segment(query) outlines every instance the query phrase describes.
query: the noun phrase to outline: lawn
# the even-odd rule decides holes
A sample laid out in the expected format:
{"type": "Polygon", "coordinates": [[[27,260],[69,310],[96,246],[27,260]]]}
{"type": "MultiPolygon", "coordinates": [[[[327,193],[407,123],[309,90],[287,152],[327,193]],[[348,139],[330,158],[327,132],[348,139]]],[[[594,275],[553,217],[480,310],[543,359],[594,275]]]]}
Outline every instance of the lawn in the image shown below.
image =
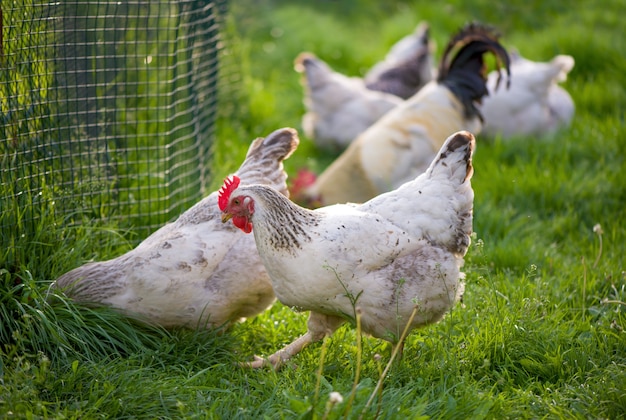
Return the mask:
{"type": "MultiPolygon", "coordinates": [[[[43,299],[51,280],[84,262],[117,256],[132,247],[134,233],[98,219],[69,227],[54,213],[38,220],[29,238],[18,238],[16,263],[6,264],[7,252],[0,249],[0,417],[13,418],[603,418],[622,418],[626,412],[626,253],[626,128],[626,29],[619,11],[626,9],[625,1],[588,2],[512,1],[500,4],[484,1],[415,2],[232,0],[224,33],[227,49],[223,59],[224,78],[212,157],[210,191],[218,188],[224,177],[238,167],[251,140],[285,126],[299,129],[303,109],[300,76],[293,69],[293,60],[300,51],[313,51],[337,71],[358,76],[384,55],[391,44],[414,29],[421,19],[429,22],[440,53],[450,34],[471,19],[490,23],[501,30],[505,47],[515,47],[530,60],[545,61],[560,53],[573,55],[577,63],[565,84],[577,106],[572,126],[545,140],[523,137],[507,140],[478,137],[474,166],[474,237],[464,267],[467,282],[463,302],[440,322],[409,335],[402,360],[383,375],[381,392],[375,389],[392,351],[387,342],[360,335],[354,326],[344,325],[333,336],[302,351],[281,370],[248,370],[235,365],[257,354],[267,355],[306,331],[306,315],[277,304],[261,315],[224,331],[163,330],[133,322],[112,311],[80,307],[67,300],[48,304],[43,299]],[[330,397],[332,391],[341,394],[341,401],[330,397]]],[[[300,147],[284,166],[292,177],[302,165],[320,171],[333,157],[318,151],[302,133],[300,147]]]]}

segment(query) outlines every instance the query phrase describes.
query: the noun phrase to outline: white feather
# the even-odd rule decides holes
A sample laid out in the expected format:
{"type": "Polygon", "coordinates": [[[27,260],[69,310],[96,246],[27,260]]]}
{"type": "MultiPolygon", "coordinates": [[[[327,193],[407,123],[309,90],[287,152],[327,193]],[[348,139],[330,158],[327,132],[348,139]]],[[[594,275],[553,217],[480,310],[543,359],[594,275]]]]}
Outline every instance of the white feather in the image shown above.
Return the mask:
{"type": "Polygon", "coordinates": [[[566,127],[570,124],[575,110],[574,103],[567,91],[557,84],[564,81],[574,65],[574,58],[568,55],[558,55],[548,62],[535,62],[524,58],[516,54],[511,54],[512,59],[511,68],[511,84],[508,90],[501,87],[495,92],[496,73],[490,73],[488,82],[489,96],[485,97],[480,107],[485,122],[483,133],[489,136],[495,136],[499,134],[504,138],[515,136],[535,135],[540,136],[548,135],[561,128],[566,127]]]}

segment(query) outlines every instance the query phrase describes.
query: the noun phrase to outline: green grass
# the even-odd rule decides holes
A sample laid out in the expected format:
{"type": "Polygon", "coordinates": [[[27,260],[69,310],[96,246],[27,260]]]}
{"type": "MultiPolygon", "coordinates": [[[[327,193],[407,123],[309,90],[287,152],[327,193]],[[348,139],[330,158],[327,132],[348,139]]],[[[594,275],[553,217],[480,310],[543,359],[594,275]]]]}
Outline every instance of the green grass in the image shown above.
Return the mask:
{"type": "MultiPolygon", "coordinates": [[[[450,34],[467,20],[478,19],[497,25],[504,34],[503,42],[535,60],[546,60],[559,52],[574,55],[577,64],[565,85],[578,105],[573,125],[545,142],[530,138],[488,141],[479,136],[475,162],[475,238],[466,259],[467,286],[464,301],[441,322],[409,335],[401,364],[393,367],[384,379],[381,395],[365,408],[391,352],[390,344],[359,335],[357,329],[346,324],[329,339],[306,348],[280,371],[249,371],[234,365],[256,354],[267,355],[305,331],[307,317],[278,304],[263,314],[225,332],[168,331],[131,322],[111,311],[80,308],[61,298],[48,305],[44,300],[50,280],[87,260],[110,258],[130,248],[127,232],[103,221],[68,227],[54,211],[46,212],[28,232],[32,237],[15,239],[11,266],[4,265],[7,250],[0,250],[0,418],[324,418],[386,418],[621,418],[626,411],[626,194],[624,185],[626,138],[626,61],[625,28],[619,13],[626,5],[624,1],[566,3],[515,1],[500,5],[484,0],[440,3],[356,2],[232,1],[228,31],[230,55],[225,68],[237,71],[238,87],[225,91],[213,155],[211,191],[240,164],[250,140],[284,126],[301,127],[302,89],[291,62],[301,50],[312,50],[344,74],[359,75],[384,54],[389,46],[423,19],[430,21],[439,52],[450,34]],[[327,398],[333,390],[343,395],[343,402],[332,405],[327,398]]],[[[285,165],[290,175],[303,165],[321,170],[332,157],[319,153],[302,134],[302,145],[285,165]]]]}

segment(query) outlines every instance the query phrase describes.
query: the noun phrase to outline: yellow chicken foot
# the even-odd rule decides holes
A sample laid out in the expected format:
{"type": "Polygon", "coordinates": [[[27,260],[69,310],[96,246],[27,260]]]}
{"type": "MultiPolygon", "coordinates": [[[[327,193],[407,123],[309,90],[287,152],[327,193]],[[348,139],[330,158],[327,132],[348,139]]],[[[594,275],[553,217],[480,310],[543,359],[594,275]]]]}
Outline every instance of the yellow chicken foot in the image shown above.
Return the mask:
{"type": "Polygon", "coordinates": [[[262,358],[256,355],[254,361],[241,364],[242,366],[252,368],[259,368],[267,366],[271,366],[273,369],[277,370],[288,360],[308,345],[314,342],[320,341],[326,336],[330,336],[344,321],[344,319],[336,316],[323,314],[315,312],[311,312],[307,324],[308,332],[267,358],[262,358]]]}
{"type": "Polygon", "coordinates": [[[313,341],[311,333],[309,332],[303,335],[277,352],[266,358],[254,355],[254,361],[241,363],[240,366],[256,369],[268,366],[272,367],[275,370],[279,370],[286,361],[299,352],[313,341]]]}

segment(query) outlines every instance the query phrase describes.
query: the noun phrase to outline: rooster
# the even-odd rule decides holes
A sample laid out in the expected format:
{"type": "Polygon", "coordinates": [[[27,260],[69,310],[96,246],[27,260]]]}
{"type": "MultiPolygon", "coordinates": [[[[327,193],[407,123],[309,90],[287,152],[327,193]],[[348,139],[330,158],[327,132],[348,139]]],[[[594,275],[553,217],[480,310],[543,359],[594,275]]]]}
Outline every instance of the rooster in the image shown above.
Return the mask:
{"type": "MultiPolygon", "coordinates": [[[[253,238],[239,235],[236,227],[220,223],[220,212],[215,206],[218,192],[214,192],[186,211],[174,222],[159,229],[128,253],[107,261],[89,263],[64,274],[52,286],[77,301],[89,304],[106,305],[148,322],[167,327],[213,328],[227,325],[242,318],[253,316],[265,310],[275,299],[269,278],[257,252],[253,238]]],[[[280,194],[288,194],[282,161],[291,155],[300,142],[294,129],[281,129],[272,133],[266,138],[257,138],[250,146],[245,160],[236,173],[243,184],[263,184],[275,189],[280,194]]]]}
{"type": "Polygon", "coordinates": [[[551,134],[558,129],[569,125],[573,117],[575,106],[568,92],[557,84],[566,80],[568,74],[574,66],[574,58],[568,55],[558,55],[548,62],[536,62],[526,59],[515,52],[511,54],[511,64],[512,82],[509,90],[495,90],[497,75],[492,72],[489,76],[488,85],[490,95],[485,98],[480,108],[485,120],[483,134],[494,137],[499,134],[504,138],[524,135],[543,136],[551,134]]]}
{"type": "Polygon", "coordinates": [[[324,205],[351,202],[360,203],[386,191],[396,188],[424,171],[439,149],[443,140],[453,132],[465,130],[477,133],[481,130],[482,118],[477,105],[487,93],[487,70],[483,55],[488,52],[494,53],[499,82],[503,67],[509,76],[509,56],[498,40],[498,36],[491,28],[475,23],[464,26],[449,42],[440,61],[437,79],[428,83],[415,95],[390,111],[355,139],[345,151],[317,178],[302,171],[293,183],[299,187],[292,190],[292,200],[311,208],[315,202],[324,205]],[[301,177],[314,181],[307,184],[301,177]]]}
{"type": "Polygon", "coordinates": [[[374,66],[366,73],[364,79],[367,89],[388,92],[404,99],[411,97],[423,86],[434,78],[434,66],[432,54],[433,44],[430,40],[428,23],[423,22],[418,25],[413,33],[406,36],[392,46],[385,59],[374,66]]]}
{"type": "Polygon", "coordinates": [[[305,91],[304,104],[307,110],[302,119],[302,127],[307,137],[313,139],[316,145],[322,149],[335,150],[342,150],[358,135],[389,110],[401,103],[402,99],[392,94],[368,89],[361,78],[346,76],[333,70],[323,61],[311,53],[305,52],[298,55],[294,63],[296,71],[304,74],[303,83],[305,91]]]}
{"type": "Polygon", "coordinates": [[[400,333],[405,327],[416,328],[439,321],[461,296],[464,289],[462,267],[472,231],[473,193],[470,180],[473,172],[472,159],[475,143],[473,135],[468,132],[458,132],[448,138],[426,172],[397,189],[378,196],[360,205],[340,204],[311,210],[300,207],[270,187],[263,185],[241,185],[238,177],[227,178],[219,193],[218,206],[223,211],[222,222],[232,219],[233,224],[245,232],[253,232],[260,256],[269,274],[278,299],[287,306],[310,311],[307,333],[266,359],[258,358],[248,366],[259,367],[269,364],[276,368],[307,345],[331,334],[347,320],[355,321],[358,312],[362,329],[366,333],[401,346],[400,333]]]}

